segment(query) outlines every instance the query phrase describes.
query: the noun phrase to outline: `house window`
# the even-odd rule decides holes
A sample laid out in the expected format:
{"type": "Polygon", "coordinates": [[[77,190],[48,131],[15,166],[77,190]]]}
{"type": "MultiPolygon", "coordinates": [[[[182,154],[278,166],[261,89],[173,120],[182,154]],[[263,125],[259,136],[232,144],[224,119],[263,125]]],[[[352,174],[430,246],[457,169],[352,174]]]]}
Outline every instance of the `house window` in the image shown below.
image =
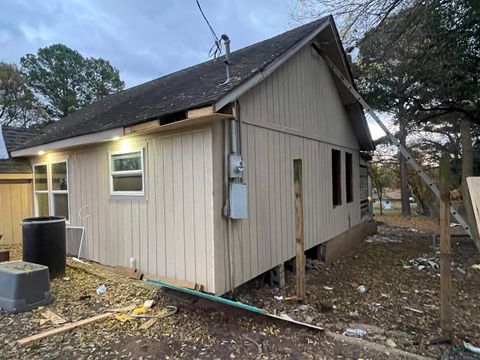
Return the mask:
{"type": "Polygon", "coordinates": [[[47,168],[47,164],[43,164],[34,166],[34,180],[35,212],[36,216],[49,216],[49,201],[47,168]]]}
{"type": "Polygon", "coordinates": [[[347,152],[345,154],[345,167],[346,189],[346,202],[348,203],[353,202],[353,170],[353,165],[352,154],[347,152]]]}
{"type": "Polygon", "coordinates": [[[110,187],[112,195],[144,195],[144,175],[143,150],[138,150],[133,152],[113,153],[110,154],[110,187]]]}
{"type": "Polygon", "coordinates": [[[332,184],[333,206],[337,206],[342,204],[341,177],[341,152],[337,150],[332,150],[332,184]]]}
{"type": "Polygon", "coordinates": [[[56,216],[63,216],[68,219],[69,218],[68,205],[68,185],[67,166],[67,162],[61,162],[57,163],[53,163],[51,166],[51,177],[52,187],[51,191],[52,195],[52,214],[56,216]]]}
{"type": "Polygon", "coordinates": [[[69,215],[68,184],[68,170],[67,161],[53,163],[49,165],[45,164],[34,165],[34,182],[35,204],[35,212],[36,216],[62,216],[68,219],[69,215]]]}

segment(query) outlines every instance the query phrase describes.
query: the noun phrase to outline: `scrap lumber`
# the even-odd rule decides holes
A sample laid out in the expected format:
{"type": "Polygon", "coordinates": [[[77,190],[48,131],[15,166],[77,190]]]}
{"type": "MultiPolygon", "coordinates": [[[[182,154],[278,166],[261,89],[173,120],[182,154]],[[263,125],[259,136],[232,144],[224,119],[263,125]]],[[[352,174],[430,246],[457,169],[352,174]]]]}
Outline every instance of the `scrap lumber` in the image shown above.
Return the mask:
{"type": "Polygon", "coordinates": [[[273,318],[320,331],[325,331],[322,327],[315,326],[315,325],[302,322],[293,319],[287,316],[282,316],[276,315],[269,313],[265,310],[251,305],[245,304],[210,294],[205,293],[198,291],[177,286],[167,283],[150,279],[146,281],[172,290],[179,291],[192,295],[196,296],[238,308],[273,318]]]}
{"type": "Polygon", "coordinates": [[[199,291],[199,292],[203,291],[203,285],[198,284],[183,280],[171,279],[172,278],[162,277],[158,277],[146,276],[146,278],[147,282],[151,280],[165,283],[178,287],[199,291]]]}
{"type": "Polygon", "coordinates": [[[478,250],[480,251],[480,177],[467,177],[466,181],[467,183],[467,190],[469,193],[474,216],[473,224],[471,224],[473,239],[476,245],[478,250]]]}
{"type": "Polygon", "coordinates": [[[294,183],[295,205],[295,223],[296,245],[296,295],[299,300],[304,300],[305,296],[305,264],[304,241],[304,228],[303,205],[302,172],[302,163],[300,159],[296,159],[293,164],[294,168],[294,183]]]}
{"type": "Polygon", "coordinates": [[[116,274],[127,277],[137,280],[141,280],[143,276],[143,274],[136,269],[122,266],[115,266],[114,271],[116,274]]]}
{"type": "Polygon", "coordinates": [[[112,316],[112,313],[105,313],[74,322],[69,323],[61,327],[53,329],[40,333],[20,339],[16,342],[20,345],[27,345],[41,340],[47,337],[54,335],[60,334],[71,330],[78,327],[102,320],[112,316]]]}

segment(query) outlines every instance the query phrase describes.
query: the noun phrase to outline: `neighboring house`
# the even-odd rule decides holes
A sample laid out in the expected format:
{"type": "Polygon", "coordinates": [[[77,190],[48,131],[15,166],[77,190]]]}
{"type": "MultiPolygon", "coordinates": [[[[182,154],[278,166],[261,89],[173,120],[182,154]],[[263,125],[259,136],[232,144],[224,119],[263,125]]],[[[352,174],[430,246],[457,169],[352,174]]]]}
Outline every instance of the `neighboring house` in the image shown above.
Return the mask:
{"type": "MultiPolygon", "coordinates": [[[[383,206],[383,209],[402,209],[401,198],[401,190],[399,189],[385,188],[383,192],[382,202],[383,206]]],[[[375,201],[374,206],[378,210],[380,206],[380,202],[377,194],[375,191],[374,198],[375,201]]],[[[414,201],[413,197],[409,197],[409,201],[412,203],[414,201]]]]}
{"type": "Polygon", "coordinates": [[[23,219],[32,215],[32,169],[28,159],[14,159],[9,156],[9,152],[14,148],[23,144],[34,137],[39,134],[39,130],[11,127],[0,127],[0,246],[6,246],[22,243],[21,223],[23,219]]]}
{"type": "MultiPolygon", "coordinates": [[[[111,95],[47,127],[42,135],[19,147],[13,155],[29,158],[34,167],[36,215],[66,215],[70,226],[86,228],[81,256],[104,264],[128,266],[132,257],[142,272],[202,284],[207,292],[221,294],[295,257],[294,161],[301,160],[302,164],[305,250],[324,244],[350,244],[352,239],[361,240],[367,226],[362,221],[360,183],[360,151],[374,149],[362,108],[334,77],[312,44],[320,46],[353,83],[351,75],[332,17],[327,17],[231,53],[231,79],[226,83],[224,58],[212,60],[111,95]],[[44,173],[48,174],[48,189],[42,183],[44,173]]],[[[70,251],[76,254],[79,230],[73,227],[68,233],[70,251]]]]}

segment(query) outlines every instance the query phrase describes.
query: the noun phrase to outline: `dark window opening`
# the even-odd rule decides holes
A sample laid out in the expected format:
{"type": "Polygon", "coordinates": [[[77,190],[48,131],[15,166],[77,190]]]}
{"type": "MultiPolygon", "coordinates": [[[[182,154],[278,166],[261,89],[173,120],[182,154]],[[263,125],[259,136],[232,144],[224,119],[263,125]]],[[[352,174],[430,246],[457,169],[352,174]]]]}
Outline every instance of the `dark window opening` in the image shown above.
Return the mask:
{"type": "Polygon", "coordinates": [[[332,183],[333,205],[337,206],[342,204],[341,177],[341,152],[337,150],[332,150],[332,183]]]}
{"type": "Polygon", "coordinates": [[[352,174],[353,169],[353,165],[352,154],[350,153],[345,153],[345,166],[346,188],[346,202],[348,203],[353,202],[353,172],[352,174]]]}

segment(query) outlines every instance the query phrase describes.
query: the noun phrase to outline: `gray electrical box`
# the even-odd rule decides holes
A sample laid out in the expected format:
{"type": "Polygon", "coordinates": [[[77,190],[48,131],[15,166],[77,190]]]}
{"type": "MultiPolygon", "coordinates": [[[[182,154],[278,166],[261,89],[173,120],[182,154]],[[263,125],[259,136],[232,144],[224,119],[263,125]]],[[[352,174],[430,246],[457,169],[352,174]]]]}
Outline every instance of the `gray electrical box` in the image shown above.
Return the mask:
{"type": "Polygon", "coordinates": [[[229,214],[230,218],[235,219],[247,219],[248,215],[248,208],[247,195],[248,197],[247,189],[247,185],[243,183],[231,182],[229,187],[230,191],[229,190],[230,195],[229,202],[230,208],[229,214]]]}
{"type": "Polygon", "coordinates": [[[242,159],[241,155],[234,154],[230,154],[232,155],[229,155],[229,177],[232,178],[242,178],[245,167],[245,164],[242,159]]]}

